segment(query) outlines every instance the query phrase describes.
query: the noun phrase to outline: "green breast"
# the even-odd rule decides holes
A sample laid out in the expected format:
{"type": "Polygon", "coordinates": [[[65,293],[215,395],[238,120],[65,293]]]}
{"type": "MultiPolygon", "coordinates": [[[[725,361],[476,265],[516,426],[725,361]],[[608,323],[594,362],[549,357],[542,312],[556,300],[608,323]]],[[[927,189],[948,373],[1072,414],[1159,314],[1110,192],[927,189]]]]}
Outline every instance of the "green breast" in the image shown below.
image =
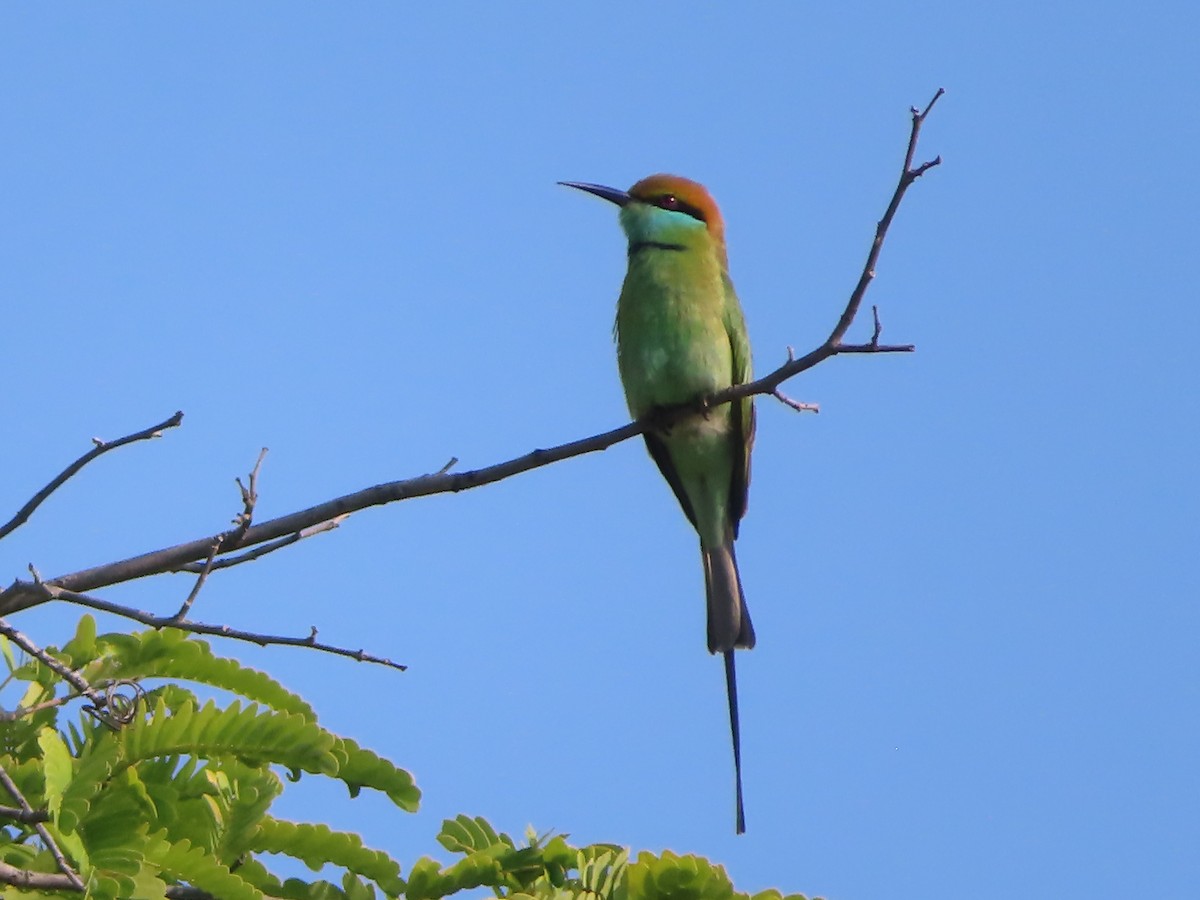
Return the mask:
{"type": "Polygon", "coordinates": [[[687,402],[732,384],[732,355],[724,320],[725,297],[721,269],[715,257],[694,246],[682,250],[647,248],[633,254],[618,304],[616,328],[620,374],[631,414],[638,418],[654,407],[687,402]]]}

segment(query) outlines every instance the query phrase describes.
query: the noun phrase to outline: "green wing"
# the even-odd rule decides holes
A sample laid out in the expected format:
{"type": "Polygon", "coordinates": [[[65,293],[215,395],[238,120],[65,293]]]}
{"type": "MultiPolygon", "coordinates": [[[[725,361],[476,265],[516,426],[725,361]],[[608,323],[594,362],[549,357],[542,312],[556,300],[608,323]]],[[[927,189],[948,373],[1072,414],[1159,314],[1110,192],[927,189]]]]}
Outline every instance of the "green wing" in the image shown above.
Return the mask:
{"type": "MultiPolygon", "coordinates": [[[[750,462],[755,433],[755,412],[752,396],[736,400],[731,404],[734,440],[736,441],[729,499],[729,517],[735,539],[737,537],[740,521],[746,512],[750,479],[750,462]]],[[[752,381],[752,365],[750,344],[743,313],[731,280],[726,272],[724,276],[725,302],[725,325],[731,348],[733,386],[752,381]]]]}
{"type": "Polygon", "coordinates": [[[676,469],[666,444],[658,434],[652,431],[647,431],[644,435],[645,444],[651,456],[674,493],[685,515],[694,528],[699,529],[696,516],[690,499],[676,469]]]}

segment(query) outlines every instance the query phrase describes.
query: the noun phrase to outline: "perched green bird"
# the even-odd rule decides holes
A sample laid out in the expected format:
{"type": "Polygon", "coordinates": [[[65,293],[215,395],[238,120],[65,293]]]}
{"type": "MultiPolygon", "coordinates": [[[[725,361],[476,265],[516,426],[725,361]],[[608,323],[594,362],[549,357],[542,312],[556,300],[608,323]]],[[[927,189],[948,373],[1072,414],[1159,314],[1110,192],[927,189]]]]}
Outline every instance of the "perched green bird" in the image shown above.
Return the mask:
{"type": "MultiPolygon", "coordinates": [[[[730,278],[722,217],[705,187],[682,177],[660,174],[645,178],[626,191],[589,183],[561,182],[611,201],[620,207],[619,220],[628,241],[628,268],[617,305],[616,334],[620,375],[630,413],[638,420],[666,407],[693,402],[727,387],[751,381],[751,354],[743,313],[730,278]]],[[[755,637],[743,593],[733,545],[746,508],[755,420],[752,398],[748,397],[695,414],[645,433],[646,446],[699,536],[707,596],[707,637],[709,651],[724,655],[736,781],[737,833],[744,832],[740,747],[734,649],[754,647],[755,637]]]]}

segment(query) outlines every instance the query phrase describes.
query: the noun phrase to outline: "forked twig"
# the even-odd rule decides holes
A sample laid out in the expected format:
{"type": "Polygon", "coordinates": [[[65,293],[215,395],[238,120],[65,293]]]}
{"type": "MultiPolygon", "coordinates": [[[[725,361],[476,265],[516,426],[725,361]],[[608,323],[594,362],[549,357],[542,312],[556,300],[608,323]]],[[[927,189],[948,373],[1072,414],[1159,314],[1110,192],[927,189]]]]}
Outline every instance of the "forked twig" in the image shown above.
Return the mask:
{"type": "Polygon", "coordinates": [[[115,440],[106,442],[93,437],[93,448],[78,458],[40,490],[6,523],[0,527],[0,539],[2,539],[25,523],[36,509],[53,493],[86,465],[105,453],[130,443],[159,437],[163,431],[181,424],[184,414],[178,410],[174,415],[158,424],[115,440]]]}
{"type": "Polygon", "coordinates": [[[178,611],[172,618],[172,621],[179,622],[184,621],[213,567],[215,558],[221,544],[220,538],[213,541],[213,545],[194,585],[178,611]]]}
{"type": "MultiPolygon", "coordinates": [[[[911,108],[911,129],[899,181],[883,217],[877,224],[875,236],[858,282],[837,324],[826,341],[826,345],[838,346],[856,316],[867,289],[875,274],[875,268],[884,240],[905,193],[912,183],[930,169],[941,164],[941,156],[913,168],[913,160],[921,129],[925,120],[938,100],[944,93],[944,89],[940,87],[924,109],[911,108]]],[[[878,348],[876,352],[904,352],[900,346],[889,350],[878,348]]]]}
{"type": "MultiPolygon", "coordinates": [[[[261,545],[245,553],[216,560],[211,567],[212,571],[228,568],[258,559],[280,549],[312,536],[336,529],[351,514],[347,513],[301,530],[285,537],[261,545]]],[[[208,563],[188,563],[171,570],[173,572],[200,574],[208,563]]]]}

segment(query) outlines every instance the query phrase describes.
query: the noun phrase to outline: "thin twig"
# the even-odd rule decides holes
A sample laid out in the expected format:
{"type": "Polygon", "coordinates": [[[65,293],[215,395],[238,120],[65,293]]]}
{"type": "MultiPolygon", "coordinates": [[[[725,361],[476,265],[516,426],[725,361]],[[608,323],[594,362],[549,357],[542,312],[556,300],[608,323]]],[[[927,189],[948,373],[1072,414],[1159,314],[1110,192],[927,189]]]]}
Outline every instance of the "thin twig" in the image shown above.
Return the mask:
{"type": "Polygon", "coordinates": [[[248,486],[243,484],[240,477],[235,479],[239,489],[244,509],[233,520],[235,531],[231,534],[222,536],[224,540],[236,541],[250,527],[258,498],[257,484],[260,470],[269,448],[263,447],[248,477],[248,486]]]}
{"type": "Polygon", "coordinates": [[[12,710],[0,710],[0,723],[14,721],[31,716],[43,710],[61,707],[83,696],[75,691],[69,691],[63,696],[25,707],[19,706],[12,710]]]}
{"type": "MultiPolygon", "coordinates": [[[[211,569],[214,571],[231,567],[258,559],[270,553],[296,543],[301,540],[337,528],[350,514],[348,513],[330,520],[325,521],[275,541],[264,544],[242,554],[217,560],[213,563],[211,569]]],[[[206,564],[189,563],[169,571],[174,572],[199,574],[206,564]]]]}
{"type": "Polygon", "coordinates": [[[70,684],[80,695],[88,698],[93,704],[104,705],[103,696],[83,677],[48,653],[19,631],[7,623],[4,619],[0,619],[0,632],[25,652],[35,658],[70,684]]]}
{"type": "Polygon", "coordinates": [[[0,539],[2,539],[25,523],[36,509],[55,491],[86,465],[105,453],[130,443],[159,437],[165,429],[175,427],[181,424],[183,413],[178,410],[174,415],[158,424],[110,442],[93,438],[94,445],[92,449],[78,458],[38,492],[6,523],[0,527],[0,539]]]}
{"type": "MultiPolygon", "coordinates": [[[[40,822],[34,822],[33,827],[54,859],[62,874],[67,878],[70,885],[74,890],[83,891],[84,885],[81,879],[71,866],[44,824],[40,822]]],[[[28,814],[35,812],[1,764],[0,766],[0,783],[23,811],[28,814]]]]}
{"type": "Polygon", "coordinates": [[[193,587],[178,611],[172,618],[175,621],[184,621],[208,576],[212,570],[215,558],[220,545],[221,541],[216,539],[193,587]]]}
{"type": "Polygon", "coordinates": [[[69,591],[50,583],[37,584],[46,594],[48,599],[61,600],[116,615],[156,629],[169,627],[196,634],[217,636],[264,646],[274,645],[307,647],[319,651],[405,671],[407,666],[367,652],[361,649],[353,650],[316,641],[317,629],[312,627],[309,635],[303,638],[257,633],[233,628],[227,625],[215,625],[155,615],[85,594],[69,591]]]}
{"type": "Polygon", "coordinates": [[[819,404],[796,401],[783,393],[777,389],[771,393],[779,401],[789,407],[798,412],[807,412],[820,413],[819,404]]]}
{"type": "Polygon", "coordinates": [[[834,355],[878,353],[892,353],[915,352],[915,345],[877,345],[868,343],[851,345],[839,344],[834,355]]]}
{"type": "Polygon", "coordinates": [[[902,170],[899,181],[883,217],[877,225],[874,238],[859,280],[843,313],[826,342],[826,346],[835,346],[839,344],[856,316],[864,295],[875,274],[875,268],[885,237],[903,197],[909,186],[929,169],[941,164],[940,156],[921,165],[914,169],[912,163],[922,125],[936,102],[945,92],[940,87],[923,111],[918,111],[915,107],[911,109],[911,128],[902,170]]]}

